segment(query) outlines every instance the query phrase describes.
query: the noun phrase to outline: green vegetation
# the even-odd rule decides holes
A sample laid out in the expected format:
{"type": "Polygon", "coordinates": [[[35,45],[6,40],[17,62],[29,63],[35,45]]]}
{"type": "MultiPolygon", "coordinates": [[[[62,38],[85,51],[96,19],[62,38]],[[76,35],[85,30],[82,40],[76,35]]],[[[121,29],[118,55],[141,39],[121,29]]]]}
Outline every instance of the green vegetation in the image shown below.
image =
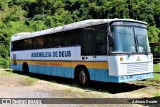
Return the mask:
{"type": "Polygon", "coordinates": [[[149,84],[156,85],[160,83],[160,65],[158,64],[154,64],[154,78],[148,79],[147,78],[146,84],[149,84]]]}
{"type": "Polygon", "coordinates": [[[160,92],[157,92],[153,95],[156,97],[160,97],[160,92]]]}
{"type": "Polygon", "coordinates": [[[70,23],[88,19],[92,19],[121,18],[128,18],[135,19],[147,22],[149,27],[148,30],[150,31],[148,32],[149,36],[150,42],[155,42],[160,41],[158,36],[160,36],[160,4],[160,0],[104,0],[0,0],[0,68],[2,67],[7,68],[9,65],[9,45],[11,36],[16,33],[21,32],[29,32],[36,31],[53,27],[70,23]]]}
{"type": "Polygon", "coordinates": [[[2,77],[6,77],[5,78],[5,81],[9,83],[15,82],[16,83],[17,82],[19,84],[28,86],[32,85],[38,81],[38,80],[39,79],[28,76],[22,75],[15,73],[14,74],[12,70],[8,70],[6,71],[0,70],[0,76],[2,81],[4,78],[2,77]],[[14,78],[15,77],[17,78],[14,78]]]}
{"type": "Polygon", "coordinates": [[[154,72],[160,72],[160,64],[154,64],[154,72]]]}
{"type": "Polygon", "coordinates": [[[154,80],[155,80],[159,81],[160,84],[160,66],[159,64],[154,64],[154,80]]]}
{"type": "Polygon", "coordinates": [[[0,76],[8,76],[13,75],[12,71],[8,72],[2,72],[1,71],[0,76]]]}
{"type": "Polygon", "coordinates": [[[24,78],[25,84],[26,85],[31,85],[38,81],[38,79],[32,77],[28,77],[28,76],[24,78]]]}

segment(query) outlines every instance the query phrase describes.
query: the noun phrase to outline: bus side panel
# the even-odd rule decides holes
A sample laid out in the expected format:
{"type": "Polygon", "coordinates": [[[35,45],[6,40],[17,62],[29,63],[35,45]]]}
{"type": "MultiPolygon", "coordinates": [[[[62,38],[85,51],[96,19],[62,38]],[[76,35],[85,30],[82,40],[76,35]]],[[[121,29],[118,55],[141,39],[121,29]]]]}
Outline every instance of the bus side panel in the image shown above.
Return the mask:
{"type": "Polygon", "coordinates": [[[71,67],[57,67],[56,74],[57,72],[56,76],[63,77],[73,78],[72,75],[72,71],[71,73],[72,69],[71,67]]]}
{"type": "Polygon", "coordinates": [[[38,68],[40,67],[33,65],[28,65],[29,67],[29,72],[36,73],[38,73],[38,68]]]}
{"type": "Polygon", "coordinates": [[[108,70],[104,69],[94,69],[95,75],[95,81],[97,81],[108,82],[109,75],[108,70]]]}
{"type": "Polygon", "coordinates": [[[53,63],[52,64],[54,63],[53,62],[49,63],[51,62],[47,62],[48,63],[44,63],[48,65],[30,65],[29,66],[29,70],[31,71],[29,72],[42,74],[55,76],[64,77],[73,78],[72,74],[73,70],[73,68],[69,67],[62,66],[65,65],[66,62],[55,62],[54,61],[55,65],[51,65],[49,67],[49,64],[53,63]]]}
{"type": "Polygon", "coordinates": [[[108,80],[109,75],[108,72],[108,62],[94,62],[94,66],[95,78],[96,81],[100,81],[107,82],[108,80]]]}
{"type": "Polygon", "coordinates": [[[92,68],[89,68],[88,70],[90,78],[90,80],[95,80],[95,72],[93,71],[96,71],[92,68]]]}
{"type": "Polygon", "coordinates": [[[11,68],[16,71],[22,71],[22,64],[16,64],[18,65],[10,64],[10,68],[11,68]]]}
{"type": "Polygon", "coordinates": [[[64,76],[70,78],[74,78],[74,74],[73,76],[74,72],[74,68],[70,67],[65,67],[65,71],[64,76]]]}
{"type": "Polygon", "coordinates": [[[57,61],[56,64],[57,62],[57,67],[56,74],[57,72],[56,76],[64,77],[73,78],[72,73],[73,73],[72,62],[70,61],[57,61]]]}
{"type": "Polygon", "coordinates": [[[52,68],[54,67],[48,66],[39,66],[35,65],[31,65],[29,66],[33,69],[30,69],[30,72],[42,74],[48,75],[52,75],[52,69],[54,72],[56,69],[56,67],[52,68]],[[53,70],[54,68],[55,70],[53,70]]]}

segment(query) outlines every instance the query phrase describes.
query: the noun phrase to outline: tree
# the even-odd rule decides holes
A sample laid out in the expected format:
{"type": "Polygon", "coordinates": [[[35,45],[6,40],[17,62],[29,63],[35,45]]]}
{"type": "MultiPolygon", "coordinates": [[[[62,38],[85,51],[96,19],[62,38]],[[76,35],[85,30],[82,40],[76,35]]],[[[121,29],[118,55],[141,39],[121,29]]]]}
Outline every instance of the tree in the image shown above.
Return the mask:
{"type": "Polygon", "coordinates": [[[29,32],[41,30],[75,22],[88,19],[103,19],[110,18],[108,19],[117,18],[129,18],[144,21],[148,23],[148,33],[150,42],[155,42],[160,41],[159,36],[160,38],[160,4],[160,0],[0,0],[0,67],[8,67],[9,57],[9,45],[11,36],[16,33],[23,32],[29,32]]]}

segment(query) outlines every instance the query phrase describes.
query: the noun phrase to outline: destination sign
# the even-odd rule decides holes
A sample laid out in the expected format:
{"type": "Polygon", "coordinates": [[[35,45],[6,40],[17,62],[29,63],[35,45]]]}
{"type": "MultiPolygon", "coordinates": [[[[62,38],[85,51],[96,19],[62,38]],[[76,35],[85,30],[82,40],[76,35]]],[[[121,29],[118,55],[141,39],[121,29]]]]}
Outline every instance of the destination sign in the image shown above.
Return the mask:
{"type": "Polygon", "coordinates": [[[31,57],[71,57],[71,51],[56,51],[52,52],[35,52],[31,53],[31,57]]]}

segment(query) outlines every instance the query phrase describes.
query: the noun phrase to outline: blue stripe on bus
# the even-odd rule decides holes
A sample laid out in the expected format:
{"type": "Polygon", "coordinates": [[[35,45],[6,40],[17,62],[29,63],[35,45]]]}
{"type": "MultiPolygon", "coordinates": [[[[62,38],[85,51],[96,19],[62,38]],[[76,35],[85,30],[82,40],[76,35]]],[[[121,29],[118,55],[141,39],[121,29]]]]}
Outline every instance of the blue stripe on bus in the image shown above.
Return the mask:
{"type": "MultiPolygon", "coordinates": [[[[29,65],[29,72],[42,74],[49,75],[64,77],[70,78],[74,78],[74,68],[70,67],[63,67],[47,66],[41,66],[33,65],[29,65]]],[[[102,69],[100,69],[88,68],[89,73],[90,77],[90,80],[102,81],[107,82],[108,80],[108,70],[102,69]]],[[[13,68],[13,69],[18,71],[22,71],[22,64],[17,64],[16,66],[12,65],[11,64],[11,68],[13,68]]]]}
{"type": "Polygon", "coordinates": [[[72,69],[73,68],[67,67],[62,67],[48,66],[40,66],[30,65],[29,67],[29,71],[33,73],[36,73],[48,75],[57,76],[61,77],[74,78],[74,74],[73,76],[74,73],[72,69]],[[58,69],[59,68],[61,69],[58,69]]]}
{"type": "Polygon", "coordinates": [[[20,64],[15,65],[11,64],[10,67],[11,68],[18,71],[22,71],[22,65],[20,64]]]}
{"type": "MultiPolygon", "coordinates": [[[[153,78],[154,76],[154,74],[152,73],[140,74],[129,76],[109,76],[109,71],[104,69],[97,69],[89,68],[88,71],[89,71],[90,79],[91,80],[99,81],[104,82],[113,82],[118,83],[131,81],[147,79],[148,78],[153,78]]],[[[33,65],[29,65],[29,71],[33,73],[37,73],[42,74],[55,76],[71,78],[74,78],[74,68],[68,67],[62,67],[46,66],[41,66],[33,65]]],[[[18,71],[22,71],[22,64],[19,64],[15,66],[13,65],[11,65],[11,69],[12,67],[13,69],[18,71]]]]}

